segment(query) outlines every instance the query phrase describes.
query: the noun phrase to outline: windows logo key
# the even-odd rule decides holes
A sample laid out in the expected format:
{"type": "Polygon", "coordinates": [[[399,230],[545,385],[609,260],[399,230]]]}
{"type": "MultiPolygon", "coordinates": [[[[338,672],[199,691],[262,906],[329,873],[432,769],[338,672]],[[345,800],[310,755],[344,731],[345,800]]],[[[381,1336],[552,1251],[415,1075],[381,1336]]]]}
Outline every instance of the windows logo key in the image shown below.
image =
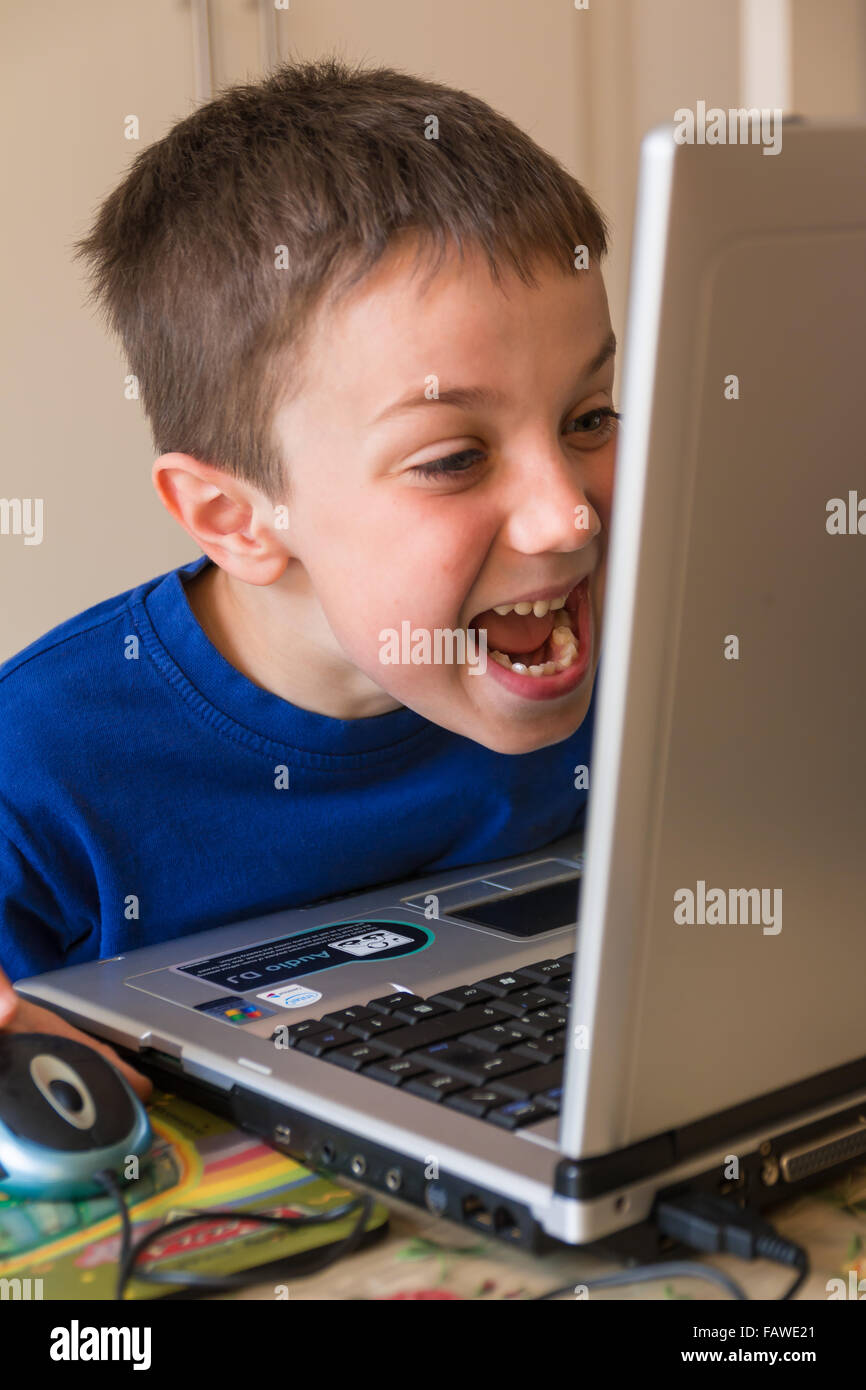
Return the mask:
{"type": "Polygon", "coordinates": [[[247,1000],[239,996],[227,995],[193,1007],[197,1011],[236,1025],[243,1025],[274,1015],[274,1011],[247,1000]]]}

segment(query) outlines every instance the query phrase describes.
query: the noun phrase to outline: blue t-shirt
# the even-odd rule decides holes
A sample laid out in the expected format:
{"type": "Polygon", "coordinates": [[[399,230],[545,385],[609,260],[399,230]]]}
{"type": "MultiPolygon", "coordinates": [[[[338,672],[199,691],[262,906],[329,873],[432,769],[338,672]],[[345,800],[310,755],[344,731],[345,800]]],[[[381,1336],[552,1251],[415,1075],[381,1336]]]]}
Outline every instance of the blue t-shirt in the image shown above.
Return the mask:
{"type": "Polygon", "coordinates": [[[203,556],[65,621],[0,666],[0,965],[12,979],[111,955],[243,919],[430,871],[493,860],[544,846],[582,824],[587,792],[575,789],[575,765],[589,763],[594,705],[579,730],[566,741],[524,755],[503,755],[441,728],[406,707],[367,719],[340,720],[301,709],[249,681],[213,647],[189,606],[183,585],[209,561],[203,556]]]}

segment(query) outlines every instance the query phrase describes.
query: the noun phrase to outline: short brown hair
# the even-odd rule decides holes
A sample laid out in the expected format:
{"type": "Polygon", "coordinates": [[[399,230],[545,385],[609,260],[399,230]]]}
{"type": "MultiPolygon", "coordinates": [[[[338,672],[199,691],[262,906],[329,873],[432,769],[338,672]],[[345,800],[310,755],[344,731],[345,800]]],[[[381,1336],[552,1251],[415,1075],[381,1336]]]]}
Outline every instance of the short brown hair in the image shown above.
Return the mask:
{"type": "Polygon", "coordinates": [[[275,409],[297,389],[299,339],[317,303],[358,283],[402,233],[414,233],[438,266],[449,247],[474,244],[485,252],[495,280],[503,262],[531,285],[533,262],[545,257],[573,271],[575,245],[586,245],[593,260],[607,252],[607,223],[591,197],[563,167],[510,121],[475,96],[387,68],[366,69],[332,59],[284,65],[258,84],[233,86],[183,120],[136,157],[126,177],[101,205],[89,235],[76,243],[75,254],[90,263],[90,296],[122,343],[160,454],[179,450],[252,483],[276,502],[286,489],[284,462],[272,429],[275,409]],[[285,269],[277,269],[277,247],[284,247],[285,269]]]}

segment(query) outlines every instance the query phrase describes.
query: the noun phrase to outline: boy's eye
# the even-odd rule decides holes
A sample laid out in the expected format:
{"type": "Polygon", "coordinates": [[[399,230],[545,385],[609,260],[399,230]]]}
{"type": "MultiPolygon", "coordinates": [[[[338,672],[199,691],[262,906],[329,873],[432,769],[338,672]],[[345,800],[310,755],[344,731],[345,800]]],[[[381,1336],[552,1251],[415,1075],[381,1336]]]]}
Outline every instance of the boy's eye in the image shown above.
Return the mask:
{"type": "Polygon", "coordinates": [[[464,472],[471,468],[475,462],[483,457],[482,451],[475,449],[467,449],[446,457],[417,466],[409,471],[425,477],[434,477],[456,475],[464,472]]]}
{"type": "Polygon", "coordinates": [[[589,436],[592,440],[594,445],[605,442],[615,431],[617,421],[621,419],[621,414],[610,407],[597,407],[572,420],[566,428],[569,433],[569,426],[581,426],[574,433],[580,436],[589,436]]]}
{"type": "MultiPolygon", "coordinates": [[[[574,434],[591,442],[591,447],[596,447],[607,440],[613,433],[622,415],[610,407],[598,407],[569,422],[565,432],[574,434]],[[570,426],[579,426],[573,432],[570,426]]],[[[476,449],[467,449],[454,454],[416,466],[409,471],[427,478],[454,476],[465,473],[484,457],[483,451],[476,449]]]]}

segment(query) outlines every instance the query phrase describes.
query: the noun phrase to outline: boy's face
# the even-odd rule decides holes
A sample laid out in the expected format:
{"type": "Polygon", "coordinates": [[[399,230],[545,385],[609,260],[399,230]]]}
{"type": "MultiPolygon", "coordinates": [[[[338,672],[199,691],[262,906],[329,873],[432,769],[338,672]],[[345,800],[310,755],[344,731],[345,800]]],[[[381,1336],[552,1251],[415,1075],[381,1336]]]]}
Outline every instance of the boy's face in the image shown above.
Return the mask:
{"type": "Polygon", "coordinates": [[[413,273],[412,247],[394,249],[348,298],[319,316],[304,354],[303,383],[297,398],[277,413],[276,426],[289,471],[289,530],[277,533],[301,565],[343,656],[395,700],[446,728],[500,752],[518,754],[560,741],[576,730],[587,712],[597,665],[614,468],[616,421],[602,412],[613,407],[614,356],[592,369],[612,338],[605,288],[598,268],[567,275],[542,263],[535,268],[538,288],[530,288],[509,272],[498,289],[480,252],[450,257],[426,289],[413,273]],[[431,634],[447,632],[472,627],[486,629],[487,669],[477,674],[471,662],[441,661],[388,663],[387,631],[431,634]],[[491,609],[534,602],[531,612],[492,613],[491,609]],[[544,612],[547,601],[566,598],[566,604],[544,612]],[[423,466],[445,459],[436,471],[423,466]]]}

